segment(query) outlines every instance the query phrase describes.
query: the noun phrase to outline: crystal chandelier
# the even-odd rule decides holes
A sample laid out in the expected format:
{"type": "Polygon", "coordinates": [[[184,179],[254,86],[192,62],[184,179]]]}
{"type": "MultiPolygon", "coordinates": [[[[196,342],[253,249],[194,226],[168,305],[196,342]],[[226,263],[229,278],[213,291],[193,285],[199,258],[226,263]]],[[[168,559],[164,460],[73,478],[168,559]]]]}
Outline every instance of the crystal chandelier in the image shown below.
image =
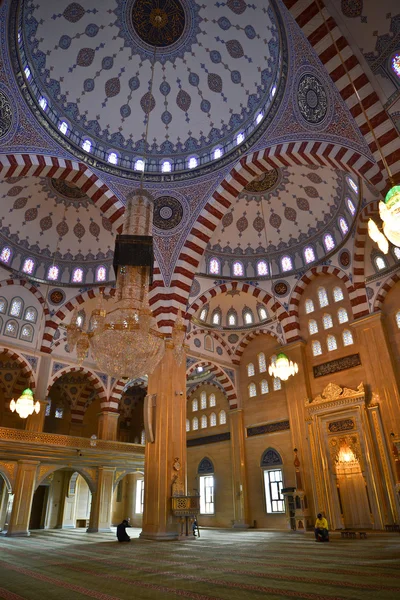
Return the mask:
{"type": "Polygon", "coordinates": [[[16,402],[13,398],[10,403],[10,410],[14,413],[16,411],[19,416],[24,419],[36,412],[37,415],[40,411],[40,405],[39,401],[34,402],[33,392],[30,388],[26,388],[16,402]]]}
{"type": "Polygon", "coordinates": [[[288,357],[283,353],[279,353],[275,360],[273,358],[269,368],[269,375],[282,380],[287,381],[290,376],[293,376],[298,373],[298,364],[288,359],[288,357]]]}
{"type": "Polygon", "coordinates": [[[394,181],[390,179],[391,187],[385,197],[385,201],[379,203],[379,211],[380,217],[383,223],[383,233],[371,218],[368,223],[368,233],[372,240],[378,244],[378,246],[383,253],[387,254],[389,249],[389,241],[396,246],[400,246],[400,185],[394,185],[394,181]]]}

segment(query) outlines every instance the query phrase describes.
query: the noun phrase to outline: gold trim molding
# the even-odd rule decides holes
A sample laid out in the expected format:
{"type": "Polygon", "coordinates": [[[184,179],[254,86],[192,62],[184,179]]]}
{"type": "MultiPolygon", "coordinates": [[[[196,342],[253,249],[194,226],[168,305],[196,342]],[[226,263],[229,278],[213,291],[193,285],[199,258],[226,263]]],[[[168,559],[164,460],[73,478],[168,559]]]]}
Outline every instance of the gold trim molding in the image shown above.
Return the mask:
{"type": "Polygon", "coordinates": [[[354,400],[365,400],[365,392],[363,383],[360,383],[356,391],[350,388],[342,388],[338,385],[330,382],[325,388],[321,394],[312,399],[307,399],[304,406],[308,407],[310,412],[318,409],[322,405],[326,405],[330,404],[336,406],[344,405],[353,403],[354,400]]]}

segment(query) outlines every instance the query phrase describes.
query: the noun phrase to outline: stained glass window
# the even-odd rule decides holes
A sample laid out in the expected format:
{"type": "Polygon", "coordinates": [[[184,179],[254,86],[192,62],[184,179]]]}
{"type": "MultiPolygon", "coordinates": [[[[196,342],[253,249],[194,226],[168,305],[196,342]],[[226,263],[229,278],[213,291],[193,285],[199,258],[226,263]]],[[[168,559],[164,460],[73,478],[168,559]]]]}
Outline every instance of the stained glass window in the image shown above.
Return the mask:
{"type": "Polygon", "coordinates": [[[144,171],[144,160],[140,159],[137,159],[134,164],[134,170],[139,171],[144,171]]]}
{"type": "Polygon", "coordinates": [[[118,161],[118,155],[114,152],[110,152],[107,159],[110,164],[112,164],[116,165],[118,161]]]}
{"type": "Polygon", "coordinates": [[[39,101],[39,104],[42,110],[45,111],[47,107],[47,101],[45,97],[41,97],[39,101]]]}
{"type": "Polygon", "coordinates": [[[208,309],[207,308],[203,308],[200,314],[200,319],[201,321],[205,321],[207,316],[208,309]]]}
{"type": "Polygon", "coordinates": [[[247,366],[247,373],[249,377],[255,375],[255,370],[254,365],[253,363],[249,363],[247,366]]]}
{"type": "Polygon", "coordinates": [[[217,310],[215,311],[214,312],[212,318],[212,323],[215,325],[219,325],[221,320],[221,315],[219,311],[217,310]]]}
{"type": "Polygon", "coordinates": [[[23,303],[22,299],[18,298],[14,298],[12,301],[11,306],[9,313],[12,316],[17,317],[17,318],[21,316],[23,308],[23,303]]]}
{"type": "Polygon", "coordinates": [[[356,211],[355,205],[354,204],[350,198],[347,198],[346,200],[348,208],[352,216],[354,216],[356,211]]]}
{"type": "Polygon", "coordinates": [[[5,335],[9,336],[10,337],[17,337],[18,330],[18,326],[16,322],[14,321],[8,321],[5,328],[5,335]]]}
{"type": "Polygon", "coordinates": [[[244,275],[244,271],[243,264],[239,262],[235,262],[233,265],[233,275],[236,276],[242,276],[244,275]]]}
{"type": "Polygon", "coordinates": [[[12,253],[10,248],[6,246],[2,249],[0,256],[0,261],[6,264],[7,264],[10,262],[12,253]]]}
{"type": "Polygon", "coordinates": [[[326,234],[324,237],[324,244],[327,252],[329,252],[335,248],[335,242],[331,234],[326,234]]]}
{"type": "Polygon", "coordinates": [[[236,140],[238,145],[242,143],[244,141],[245,137],[243,133],[239,133],[237,136],[236,140]]]}
{"type": "Polygon", "coordinates": [[[394,246],[393,251],[397,260],[399,260],[400,258],[400,248],[396,247],[395,248],[394,246]]]}
{"type": "Polygon", "coordinates": [[[26,341],[32,341],[34,332],[33,327],[30,325],[24,325],[22,328],[20,336],[20,338],[26,341]]]}
{"type": "Polygon", "coordinates": [[[312,352],[314,356],[317,356],[322,354],[322,350],[321,345],[319,341],[316,340],[312,342],[312,352]]]}
{"type": "Polygon", "coordinates": [[[202,391],[200,395],[200,408],[202,409],[206,409],[207,407],[207,399],[206,392],[202,391]]]}
{"type": "Polygon", "coordinates": [[[34,260],[30,258],[26,258],[23,264],[22,271],[27,274],[32,274],[34,270],[35,264],[34,260]]]}
{"type": "Polygon", "coordinates": [[[311,247],[306,247],[304,250],[304,254],[305,260],[307,264],[312,262],[315,261],[315,256],[314,249],[311,247]]]}
{"type": "Polygon", "coordinates": [[[92,144],[90,140],[86,139],[85,139],[82,144],[82,149],[86,152],[90,152],[91,150],[92,144]]]}
{"type": "Polygon", "coordinates": [[[319,303],[321,308],[326,306],[330,303],[329,302],[327,294],[326,289],[322,287],[321,286],[318,290],[318,295],[319,303]]]}
{"type": "Polygon", "coordinates": [[[332,316],[329,314],[324,314],[323,319],[323,323],[324,329],[328,329],[333,327],[333,323],[332,316]]]}
{"type": "Polygon", "coordinates": [[[237,316],[236,311],[231,311],[228,315],[228,325],[231,326],[235,326],[237,323],[237,316]]]}
{"type": "Polygon", "coordinates": [[[261,383],[261,394],[264,394],[269,393],[269,388],[268,381],[266,380],[262,380],[261,383]]]}
{"type": "Polygon", "coordinates": [[[266,262],[264,261],[259,261],[257,264],[257,272],[259,276],[264,276],[268,275],[268,266],[266,262]]]}
{"type": "Polygon", "coordinates": [[[391,67],[393,71],[398,78],[400,78],[400,53],[397,53],[392,57],[391,62],[391,67]]]}
{"type": "Polygon", "coordinates": [[[292,270],[293,268],[292,259],[288,256],[284,256],[281,260],[281,265],[282,271],[286,272],[292,270]]]}
{"type": "Polygon", "coordinates": [[[337,342],[335,336],[331,335],[330,335],[328,336],[327,337],[327,347],[329,351],[332,351],[337,349],[337,342]]]}
{"type": "Polygon", "coordinates": [[[188,163],[188,168],[191,169],[192,169],[197,167],[198,161],[196,157],[190,157],[188,163]]]}
{"type": "Polygon", "coordinates": [[[186,419],[186,432],[190,432],[190,420],[188,419],[186,419]]]}
{"type": "Polygon", "coordinates": [[[343,290],[338,286],[333,289],[333,297],[335,302],[337,302],[343,300],[344,298],[343,290]]]}
{"type": "Polygon", "coordinates": [[[51,410],[51,400],[49,397],[46,405],[45,414],[46,418],[48,416],[50,416],[51,410]]]}
{"type": "Polygon", "coordinates": [[[314,306],[313,300],[309,299],[307,299],[305,303],[305,310],[307,314],[314,312],[315,309],[314,306]]]}
{"type": "Polygon", "coordinates": [[[400,330],[400,312],[399,310],[396,314],[396,320],[397,326],[400,330]]]}
{"type": "Polygon", "coordinates": [[[221,410],[219,414],[219,425],[226,424],[226,412],[223,410],[221,410]]]}
{"type": "Polygon", "coordinates": [[[0,298],[0,313],[6,313],[7,307],[7,302],[5,298],[0,298]]]}
{"type": "Polygon", "coordinates": [[[344,346],[352,345],[353,343],[353,336],[350,330],[344,330],[342,334],[343,342],[344,346]]]}
{"type": "Polygon", "coordinates": [[[198,418],[196,417],[194,417],[192,421],[192,429],[193,431],[198,430],[198,418]]]}
{"type": "Polygon", "coordinates": [[[261,306],[262,307],[258,307],[258,311],[260,320],[265,320],[268,318],[268,314],[265,308],[261,306]]]}
{"type": "Polygon", "coordinates": [[[220,262],[218,259],[214,258],[213,257],[210,261],[209,266],[209,270],[210,274],[214,274],[218,275],[220,272],[220,262]]]}
{"type": "Polygon", "coordinates": [[[163,173],[167,173],[172,171],[172,165],[170,161],[164,161],[162,164],[162,169],[161,169],[163,173]]]}
{"type": "Polygon", "coordinates": [[[213,427],[217,425],[217,420],[216,415],[215,413],[211,413],[210,418],[210,426],[213,427]]]}
{"type": "Polygon", "coordinates": [[[66,122],[64,121],[63,121],[59,123],[59,128],[60,132],[65,136],[68,130],[68,126],[66,122]]]}
{"type": "Polygon", "coordinates": [[[50,266],[47,273],[47,278],[50,280],[55,281],[58,279],[59,273],[59,268],[55,265],[50,266]]]}
{"type": "Polygon", "coordinates": [[[245,324],[252,324],[253,322],[253,316],[251,312],[250,311],[246,311],[244,314],[244,320],[245,324]]]}
{"type": "Polygon", "coordinates": [[[107,271],[105,267],[103,266],[99,266],[96,271],[96,281],[98,282],[102,282],[106,281],[107,275],[107,271]]]}
{"type": "Polygon", "coordinates": [[[25,320],[28,321],[35,323],[37,319],[37,313],[36,309],[32,307],[28,307],[25,312],[24,317],[25,320]]]}
{"type": "Polygon", "coordinates": [[[315,319],[311,319],[308,323],[308,327],[310,335],[314,335],[314,334],[318,333],[318,325],[316,320],[315,319]]]}
{"type": "Polygon", "coordinates": [[[344,308],[340,308],[338,311],[338,319],[340,324],[342,324],[348,322],[348,314],[346,309],[344,308]]]}
{"type": "Polygon", "coordinates": [[[198,401],[197,399],[193,399],[192,402],[192,411],[194,412],[198,411],[198,401]]]}
{"type": "Polygon", "coordinates": [[[202,429],[207,428],[208,423],[207,422],[207,417],[206,415],[202,415],[201,420],[201,427],[202,429]]]}
{"type": "Polygon", "coordinates": [[[81,268],[77,268],[73,271],[72,282],[77,283],[81,283],[83,280],[83,271],[81,268]]]}
{"type": "Polygon", "coordinates": [[[386,264],[384,259],[381,257],[379,256],[375,258],[375,263],[378,270],[382,270],[386,268],[386,264]]]}
{"type": "Polygon", "coordinates": [[[249,391],[249,397],[255,397],[257,394],[256,384],[253,382],[251,383],[250,383],[248,387],[249,391]]]}
{"type": "Polygon", "coordinates": [[[215,394],[210,394],[209,399],[209,407],[215,407],[216,405],[216,399],[215,394]]]}
{"type": "Polygon", "coordinates": [[[352,178],[348,176],[347,179],[348,184],[349,186],[355,194],[358,194],[358,186],[352,178]]]}
{"type": "Polygon", "coordinates": [[[218,148],[214,150],[214,152],[213,156],[214,160],[221,158],[222,154],[222,149],[220,148],[218,148]]]}
{"type": "Polygon", "coordinates": [[[345,235],[348,233],[349,229],[347,222],[342,216],[339,220],[339,224],[342,234],[345,235]]]}
{"type": "Polygon", "coordinates": [[[258,356],[259,372],[261,373],[266,372],[267,369],[266,362],[265,354],[261,352],[261,353],[258,354],[258,356]]]}
{"type": "Polygon", "coordinates": [[[282,385],[281,383],[281,379],[277,377],[275,377],[273,381],[273,387],[274,391],[282,390],[281,389],[282,385]]]}
{"type": "Polygon", "coordinates": [[[64,409],[61,407],[59,407],[55,409],[55,418],[60,419],[64,418],[63,417],[64,409]]]}

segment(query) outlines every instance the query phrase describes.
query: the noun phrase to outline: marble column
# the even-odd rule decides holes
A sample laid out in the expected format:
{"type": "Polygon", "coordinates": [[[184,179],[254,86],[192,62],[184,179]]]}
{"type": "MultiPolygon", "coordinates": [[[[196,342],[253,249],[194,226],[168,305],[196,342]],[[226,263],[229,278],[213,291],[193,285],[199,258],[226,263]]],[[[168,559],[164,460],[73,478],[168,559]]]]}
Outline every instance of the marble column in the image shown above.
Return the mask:
{"type": "Polygon", "coordinates": [[[103,532],[110,532],[113,487],[115,468],[113,467],[98,467],[98,474],[97,489],[92,495],[92,500],[89,524],[87,531],[88,533],[103,532]]]}
{"type": "Polygon", "coordinates": [[[233,488],[234,528],[249,528],[248,498],[246,466],[243,409],[237,409],[229,411],[230,423],[231,447],[233,488]]]}
{"type": "Polygon", "coordinates": [[[31,460],[19,460],[14,492],[14,496],[11,515],[9,521],[6,536],[30,536],[29,524],[35,487],[37,468],[40,462],[31,460]]]}
{"type": "Polygon", "coordinates": [[[154,399],[152,412],[151,423],[154,433],[154,441],[151,443],[146,439],[145,462],[144,497],[144,511],[141,538],[157,540],[177,540],[179,535],[179,521],[172,514],[171,506],[172,484],[181,484],[184,492],[187,488],[186,473],[186,356],[179,366],[175,360],[172,342],[166,342],[166,349],[165,354],[148,381],[148,394],[154,399]]]}
{"type": "Polygon", "coordinates": [[[104,440],[109,440],[113,441],[117,440],[118,422],[119,417],[119,413],[114,412],[110,411],[103,411],[98,414],[98,438],[104,440]]]}

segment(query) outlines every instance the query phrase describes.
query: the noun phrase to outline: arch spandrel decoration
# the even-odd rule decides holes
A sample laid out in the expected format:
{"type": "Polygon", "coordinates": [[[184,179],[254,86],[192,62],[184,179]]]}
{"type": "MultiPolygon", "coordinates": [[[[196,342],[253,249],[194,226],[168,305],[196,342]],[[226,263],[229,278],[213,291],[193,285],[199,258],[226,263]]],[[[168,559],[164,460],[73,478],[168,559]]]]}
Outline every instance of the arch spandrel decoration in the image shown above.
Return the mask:
{"type": "Polygon", "coordinates": [[[199,464],[198,469],[198,474],[203,475],[210,474],[214,473],[214,467],[212,462],[208,457],[204,457],[199,464]]]}
{"type": "Polygon", "coordinates": [[[267,448],[269,449],[265,450],[262,456],[260,466],[263,467],[267,467],[267,468],[279,466],[283,464],[283,463],[282,459],[280,455],[276,450],[272,448],[267,448]]]}

